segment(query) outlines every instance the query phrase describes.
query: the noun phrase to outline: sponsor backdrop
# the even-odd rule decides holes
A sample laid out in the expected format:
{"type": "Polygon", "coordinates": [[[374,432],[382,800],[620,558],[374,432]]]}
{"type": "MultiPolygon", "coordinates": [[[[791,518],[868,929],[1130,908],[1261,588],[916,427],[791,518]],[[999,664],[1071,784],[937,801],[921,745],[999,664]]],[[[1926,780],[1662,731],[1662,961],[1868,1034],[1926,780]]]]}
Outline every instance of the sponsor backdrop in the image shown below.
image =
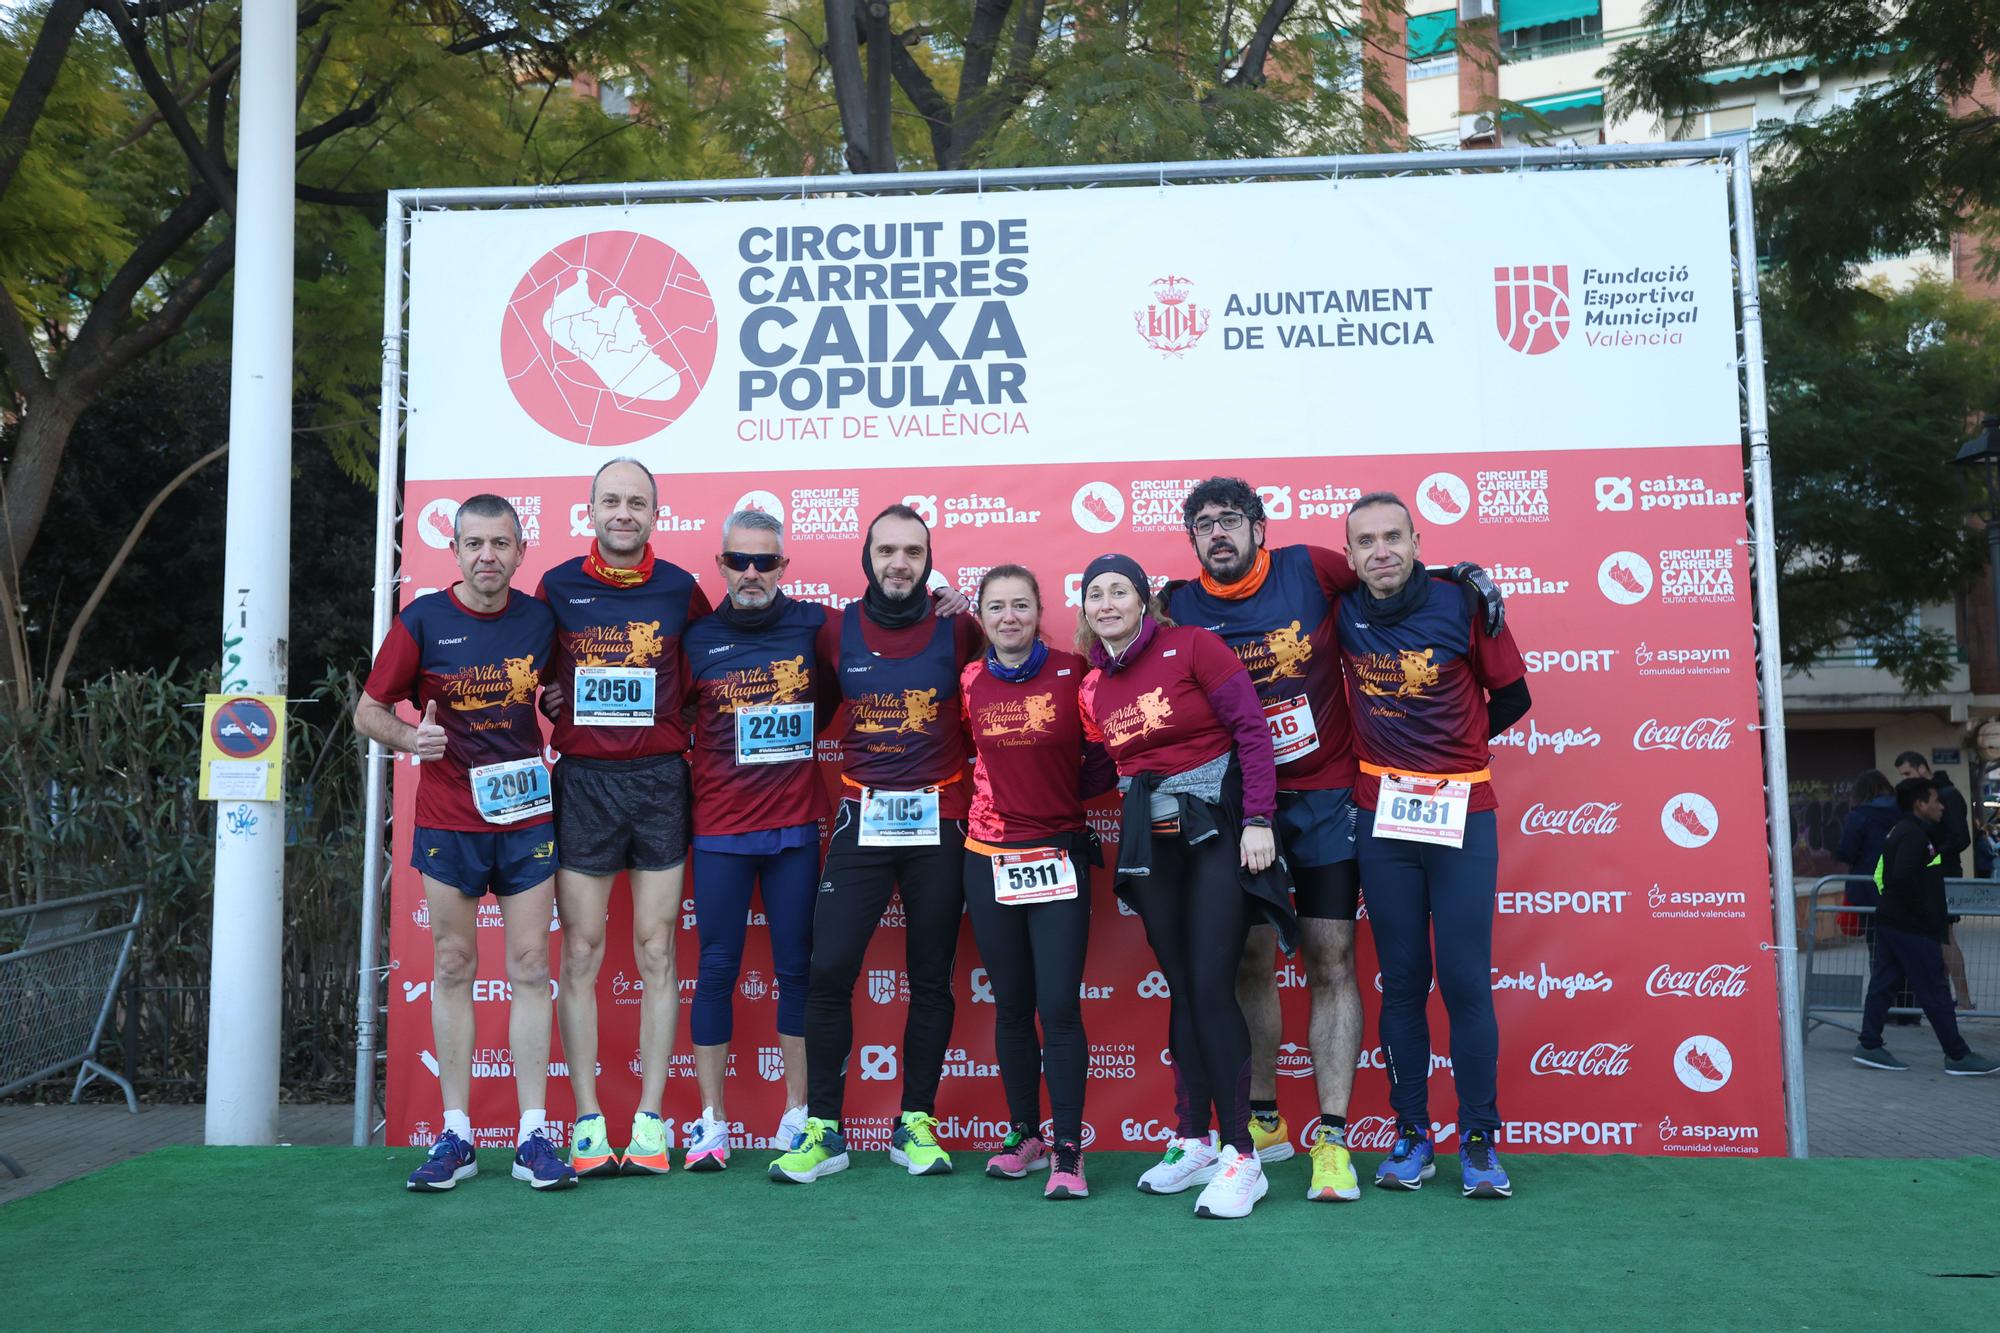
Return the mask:
{"type": "MultiPolygon", "coordinates": [[[[450,517],[465,496],[489,488],[513,499],[528,526],[522,585],[587,547],[587,476],[616,453],[635,454],[663,476],[655,547],[721,595],[712,556],[730,510],[757,506],[788,524],[791,595],[839,608],[858,594],[861,526],[886,503],[908,501],[932,521],[937,569],[969,594],[990,564],[1024,560],[1041,575],[1048,637],[1069,640],[1085,562],[1107,548],[1134,553],[1157,578],[1195,573],[1178,506],[1191,482],[1220,470],[1250,477],[1266,499],[1270,543],[1342,544],[1346,507],[1366,489],[1393,488],[1413,501],[1427,559],[1482,561],[1504,588],[1537,703],[1494,747],[1503,847],[1493,978],[1502,1031],[1501,1110],[1517,1150],[1781,1154],[1784,1141],[1737,393],[1725,173],[1702,166],[1609,172],[417,214],[413,220],[404,591],[410,597],[451,581],[450,517]]],[[[1166,990],[1139,929],[1099,880],[1083,1005],[1092,1050],[1086,1137],[1104,1149],[1157,1144],[1171,1129],[1166,990]]],[[[422,888],[407,862],[415,771],[397,765],[387,1128],[391,1142],[426,1142],[438,1126],[422,888]]],[[[862,1146],[885,1143],[898,1092],[905,980],[900,905],[891,903],[857,995],[849,1122],[862,1146]]],[[[959,954],[958,1017],[939,1113],[954,1147],[990,1143],[1006,1129],[993,1051],[991,991],[967,927],[959,954]]],[[[770,954],[755,913],[738,1005],[728,1112],[752,1146],[765,1144],[783,1107],[770,954]]],[[[602,1091],[619,1135],[637,1095],[638,997],[625,904],[615,899],[600,994],[602,1091]]],[[[510,1142],[514,1113],[498,914],[486,905],[473,1114],[483,1143],[510,1142]]],[[[1380,980],[1364,915],[1357,967],[1368,1024],[1350,1116],[1358,1146],[1385,1149],[1392,1134],[1375,1016],[1380,980]]],[[[1280,1101],[1298,1129],[1315,1114],[1304,974],[1284,962],[1280,1101]]],[[[1447,1023],[1436,1003],[1432,1112],[1444,1147],[1456,1146],[1447,1023]]],[[[677,1141],[700,1110],[684,1024],[667,1087],[677,1141]]],[[[680,1002],[691,1001],[697,954],[689,900],[678,950],[680,1002]]],[[[569,1101],[558,1037],[550,1114],[566,1129],[569,1101]]],[[[1109,806],[1093,818],[1115,840],[1109,806]]]]}

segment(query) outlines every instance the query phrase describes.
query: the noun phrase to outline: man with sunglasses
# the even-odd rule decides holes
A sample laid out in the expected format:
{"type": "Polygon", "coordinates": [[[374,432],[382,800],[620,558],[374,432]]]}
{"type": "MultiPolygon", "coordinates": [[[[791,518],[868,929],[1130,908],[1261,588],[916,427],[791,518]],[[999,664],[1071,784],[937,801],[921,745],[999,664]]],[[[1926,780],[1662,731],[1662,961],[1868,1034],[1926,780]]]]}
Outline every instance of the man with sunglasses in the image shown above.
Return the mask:
{"type": "MultiPolygon", "coordinates": [[[[1308,1199],[1353,1202],[1360,1194],[1345,1140],[1346,1116],[1361,1038],[1362,1016],[1352,957],[1360,888],[1356,857],[1357,814],[1350,794],[1358,773],[1334,613],[1338,596],[1360,585],[1342,553],[1313,545],[1266,548],[1266,512],[1258,492],[1239,477],[1212,477],[1193,488],[1183,501],[1184,521],[1202,572],[1199,578],[1167,587],[1166,608],[1177,623],[1205,628],[1223,637],[1247,668],[1264,708],[1278,765],[1279,803],[1275,819],[1280,847],[1292,876],[1310,1004],[1309,1043],[1321,1115],[1307,1136],[1313,1163],[1308,1199]]],[[[1282,1030],[1272,927],[1259,924],[1250,931],[1238,977],[1238,997],[1252,1031],[1251,1096],[1253,1143],[1266,1163],[1291,1158],[1295,1149],[1276,1102],[1276,1059],[1282,1030]]],[[[1454,573],[1484,583],[1489,626],[1496,630],[1502,614],[1498,592],[1470,565],[1454,573]]]]}
{"type": "Polygon", "coordinates": [[[648,468],[628,457],[601,466],[592,481],[590,519],[594,537],[589,553],[550,569],[536,594],[555,612],[556,648],[543,702],[561,758],[553,773],[558,856],[557,897],[564,949],[556,1008],[576,1106],[570,1162],[580,1177],[666,1173],[670,1134],[660,1112],[678,1015],[675,940],[689,840],[683,632],[712,609],[691,573],[655,556],[650,544],[658,513],[657,483],[648,468]],[[597,980],[604,958],[607,914],[615,876],[627,871],[633,899],[633,956],[640,979],[642,1090],[624,1153],[612,1149],[597,1094],[597,980]]]}
{"type": "Polygon", "coordinates": [[[728,594],[715,612],[688,629],[683,644],[694,707],[694,906],[701,958],[689,1025],[704,1108],[683,1160],[688,1171],[722,1170],[733,1147],[724,1099],[733,1021],[733,996],[740,972],[753,890],[760,897],[768,927],[787,1108],[773,1137],[786,1148],[806,1127],[805,1015],[814,913],[820,866],[820,821],[827,812],[827,794],[814,760],[816,737],[838,704],[838,691],[821,686],[826,674],[816,656],[816,640],[828,618],[825,606],[790,599],[779,586],[787,565],[780,521],[761,511],[743,509],[725,520],[717,565],[728,594]]]}

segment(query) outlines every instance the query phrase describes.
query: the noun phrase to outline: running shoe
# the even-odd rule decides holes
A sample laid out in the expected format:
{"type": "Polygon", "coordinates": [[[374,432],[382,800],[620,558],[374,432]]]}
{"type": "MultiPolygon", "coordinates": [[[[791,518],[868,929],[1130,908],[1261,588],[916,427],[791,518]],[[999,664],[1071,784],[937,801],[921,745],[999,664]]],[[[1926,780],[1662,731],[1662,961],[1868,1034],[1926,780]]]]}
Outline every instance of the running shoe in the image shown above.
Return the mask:
{"type": "Polygon", "coordinates": [[[1219,1169],[1218,1155],[1210,1139],[1177,1138],[1171,1141],[1163,1158],[1140,1177],[1137,1188],[1142,1192],[1158,1195],[1178,1194],[1193,1185],[1207,1185],[1219,1169]]]}
{"type": "Polygon", "coordinates": [[[1291,1138],[1288,1124],[1281,1114],[1252,1113],[1250,1124],[1253,1146],[1260,1160],[1267,1165],[1292,1159],[1296,1150],[1291,1138]]]}
{"type": "Polygon", "coordinates": [[[577,1173],[562,1158],[543,1131],[538,1129],[529,1135],[518,1147],[512,1167],[513,1178],[529,1182],[535,1190],[558,1190],[572,1188],[577,1184],[577,1173]]]}
{"type": "Polygon", "coordinates": [[[1012,1129],[1001,1145],[1000,1151],[987,1160],[986,1175],[996,1178],[1021,1179],[1034,1170],[1049,1169],[1051,1152],[1045,1141],[1038,1135],[1027,1135],[1017,1129],[1012,1129]]]}
{"type": "Polygon", "coordinates": [[[474,1148],[447,1129],[434,1143],[426,1159],[406,1180],[407,1189],[414,1192],[442,1192],[451,1190],[459,1181],[476,1175],[478,1170],[474,1148]]]}
{"type": "Polygon", "coordinates": [[[796,1147],[799,1137],[804,1133],[807,1116],[806,1107],[802,1105],[788,1108],[782,1117],[773,1138],[775,1145],[787,1150],[796,1147]]]}
{"type": "Polygon", "coordinates": [[[1312,1172],[1307,1197],[1311,1201],[1357,1201],[1360,1196],[1358,1182],[1344,1138],[1344,1129],[1322,1123],[1315,1131],[1310,1153],[1312,1172]]]}
{"type": "Polygon", "coordinates": [[[1460,1151],[1462,1174],[1462,1196],[1468,1198],[1511,1198],[1511,1181],[1500,1163],[1489,1133],[1481,1129],[1465,1133],[1460,1151]]]}
{"type": "Polygon", "coordinates": [[[717,1171],[725,1169],[730,1152],[730,1143],[727,1123],[714,1118],[712,1108],[705,1107],[684,1155],[684,1169],[691,1171],[717,1171]]]}
{"type": "Polygon", "coordinates": [[[847,1170],[849,1161],[845,1139],[833,1122],[808,1117],[792,1149],[774,1160],[769,1169],[770,1178],[777,1182],[811,1183],[824,1176],[847,1170]]]}
{"type": "Polygon", "coordinates": [[[572,1129],[569,1164],[579,1179],[617,1176],[621,1171],[620,1157],[609,1145],[604,1118],[599,1112],[577,1118],[572,1129]]]}
{"type": "Polygon", "coordinates": [[[938,1122],[934,1116],[924,1112],[904,1111],[892,1135],[889,1157],[892,1163],[904,1167],[913,1176],[949,1175],[953,1169],[952,1160],[936,1141],[935,1130],[938,1122]]]}
{"type": "Polygon", "coordinates": [[[1073,1141],[1058,1140],[1052,1154],[1053,1163],[1044,1191],[1044,1199],[1061,1200],[1087,1198],[1089,1193],[1085,1177],[1081,1147],[1073,1141]]]}
{"type": "Polygon", "coordinates": [[[1428,1128],[1418,1123],[1406,1122],[1398,1126],[1398,1135],[1390,1155],[1379,1165],[1375,1178],[1377,1187],[1415,1191],[1434,1175],[1435,1148],[1428,1128]]]}
{"type": "Polygon", "coordinates": [[[2000,1073],[2000,1062],[1974,1051],[1969,1051],[1963,1056],[1946,1062],[1945,1071],[1948,1075],[1963,1076],[1979,1076],[2000,1073]]]}
{"type": "Polygon", "coordinates": [[[1885,1046],[1870,1047],[1858,1044],[1851,1057],[1855,1063],[1872,1068],[1894,1071],[1905,1071],[1910,1067],[1891,1054],[1885,1046]]]}
{"type": "Polygon", "coordinates": [[[1199,1218],[1241,1218],[1249,1215],[1255,1203],[1265,1197],[1269,1187],[1260,1157],[1255,1153],[1239,1154],[1233,1145],[1224,1145],[1217,1160],[1217,1172],[1204,1188],[1197,1201],[1195,1212],[1199,1218]]]}
{"type": "Polygon", "coordinates": [[[655,1113],[637,1112],[634,1118],[629,1144],[623,1158],[623,1175],[666,1175],[671,1168],[669,1135],[663,1119],[655,1113]]]}

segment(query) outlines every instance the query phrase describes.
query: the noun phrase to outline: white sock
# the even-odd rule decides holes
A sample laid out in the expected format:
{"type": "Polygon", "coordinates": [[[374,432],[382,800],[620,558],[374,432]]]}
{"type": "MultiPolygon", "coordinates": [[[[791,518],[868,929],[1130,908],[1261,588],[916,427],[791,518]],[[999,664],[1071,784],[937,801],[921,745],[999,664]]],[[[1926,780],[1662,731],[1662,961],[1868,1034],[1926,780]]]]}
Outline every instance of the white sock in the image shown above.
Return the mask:
{"type": "Polygon", "coordinates": [[[473,1138],[471,1126],[468,1114],[462,1110],[447,1109],[443,1115],[445,1129],[455,1134],[463,1141],[470,1144],[473,1138]]]}
{"type": "Polygon", "coordinates": [[[531,1108],[522,1110],[517,1136],[517,1147],[535,1132],[544,1128],[546,1124],[545,1108],[531,1108]]]}

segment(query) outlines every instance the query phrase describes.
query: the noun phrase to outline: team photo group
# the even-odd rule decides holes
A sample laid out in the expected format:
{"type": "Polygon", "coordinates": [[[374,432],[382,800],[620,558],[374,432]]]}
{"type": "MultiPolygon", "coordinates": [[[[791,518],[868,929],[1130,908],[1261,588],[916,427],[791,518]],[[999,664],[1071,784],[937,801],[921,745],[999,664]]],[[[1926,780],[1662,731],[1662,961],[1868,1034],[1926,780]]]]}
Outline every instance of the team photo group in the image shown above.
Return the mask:
{"type": "Polygon", "coordinates": [[[353,718],[358,731],[417,763],[412,865],[421,875],[433,951],[431,1013],[443,1127],[407,1189],[443,1192],[478,1172],[470,1107],[480,903],[492,893],[504,922],[509,1044],[521,1112],[512,1175],[540,1190],[672,1169],[673,1119],[661,1115],[680,1011],[673,959],[684,894],[691,898],[700,959],[687,1023],[702,1106],[678,1165],[695,1173],[743,1163],[725,1105],[733,1008],[755,899],[769,933],[785,1100],[770,1179],[808,1185],[849,1167],[842,1117],[864,954],[894,895],[905,913],[907,988],[900,1101],[888,1157],[914,1177],[955,1170],[935,1109],[956,1015],[952,980],[962,918],[968,917],[995,1006],[993,1038],[1009,1129],[984,1171],[1007,1180],[1041,1175],[1046,1199],[1087,1198],[1083,1112],[1090,1051],[1082,1021],[1093,868],[1109,870],[1120,905],[1138,916],[1171,1000],[1165,1036],[1173,1073],[1172,1138],[1137,1183],[1145,1194],[1194,1194],[1198,1217],[1243,1218],[1271,1189],[1266,1167],[1295,1153],[1275,1096],[1281,951],[1311,982],[1309,1045],[1320,1115],[1305,1131],[1313,1202],[1360,1198],[1345,1118],[1364,1026],[1354,967],[1355,918],[1367,918],[1381,970],[1380,1033],[1397,1131],[1373,1184],[1413,1192],[1434,1176],[1428,994],[1445,1004],[1464,1196],[1506,1199],[1514,1188],[1496,1147],[1499,1037],[1490,982],[1498,845],[1488,741],[1526,716],[1532,700],[1498,590],[1477,566],[1427,569],[1410,508],[1393,492],[1364,492],[1345,516],[1345,547],[1267,546],[1265,507],[1249,482],[1214,476],[1183,497],[1187,567],[1150,571],[1117,550],[1095,556],[1082,574],[1074,639],[1047,625],[1039,572],[1023,562],[988,567],[969,600],[933,571],[932,531],[916,508],[888,505],[863,528],[859,597],[838,610],[787,596],[785,524],[758,508],[728,515],[706,579],[654,555],[658,481],[642,463],[620,457],[589,479],[590,551],[548,570],[532,594],[512,582],[524,559],[523,520],[506,498],[479,494],[457,506],[450,543],[459,581],[411,600],[390,624],[353,718]],[[630,884],[633,965],[641,981],[638,1108],[621,1140],[597,1098],[598,993],[617,878],[630,884]],[[559,1029],[576,1111],[563,1147],[546,1113],[552,1028],[559,1029]],[[1116,846],[1091,828],[1086,805],[1116,793],[1116,846]],[[839,742],[838,792],[815,761],[821,741],[839,742]]]}

